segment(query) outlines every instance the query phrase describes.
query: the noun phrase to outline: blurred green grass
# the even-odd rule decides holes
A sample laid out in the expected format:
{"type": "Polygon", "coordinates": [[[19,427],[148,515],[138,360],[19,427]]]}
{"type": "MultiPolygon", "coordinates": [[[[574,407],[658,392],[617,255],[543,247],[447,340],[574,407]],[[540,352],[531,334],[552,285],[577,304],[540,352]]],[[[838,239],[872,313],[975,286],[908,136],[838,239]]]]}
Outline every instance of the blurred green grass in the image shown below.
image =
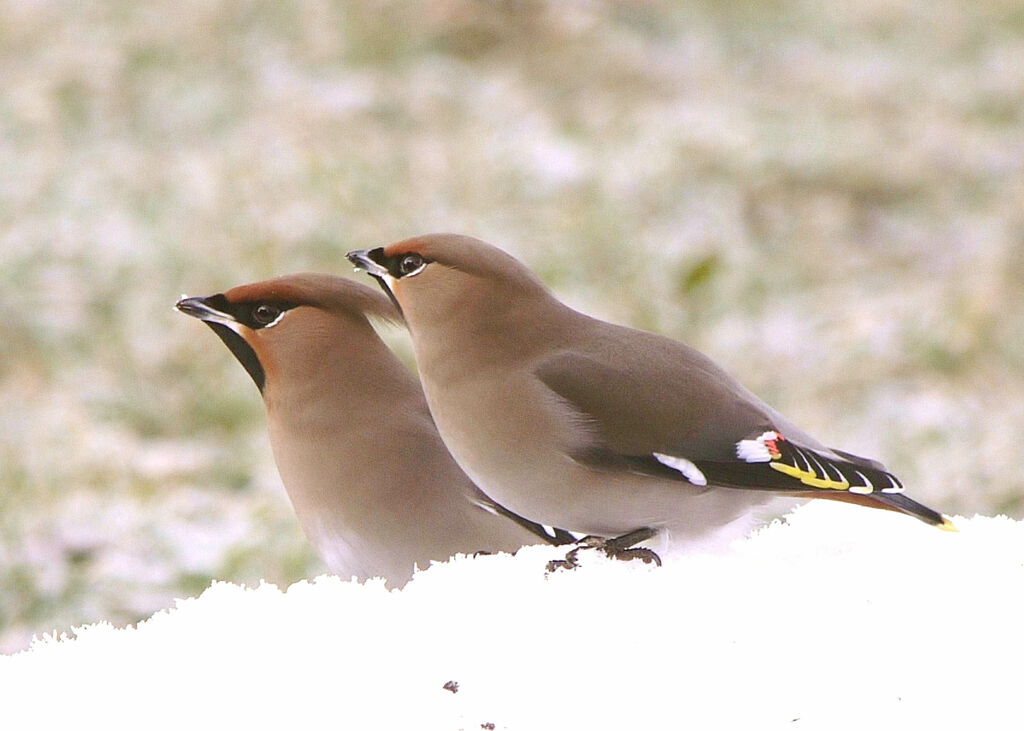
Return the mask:
{"type": "Polygon", "coordinates": [[[802,2],[681,3],[511,0],[0,3],[0,568],[0,650],[23,648],[31,634],[98,620],[132,622],[219,579],[287,583],[322,570],[292,517],[271,460],[258,395],[243,371],[211,333],[170,310],[179,293],[204,294],[270,275],[305,269],[347,273],[342,253],[428,231],[448,230],[480,235],[524,259],[567,300],[590,313],[682,338],[716,358],[762,396],[827,442],[886,460],[919,498],[948,512],[1024,514],[1024,481],[1019,472],[1024,416],[1024,13],[1015,2],[872,2],[828,9],[802,2]]]}

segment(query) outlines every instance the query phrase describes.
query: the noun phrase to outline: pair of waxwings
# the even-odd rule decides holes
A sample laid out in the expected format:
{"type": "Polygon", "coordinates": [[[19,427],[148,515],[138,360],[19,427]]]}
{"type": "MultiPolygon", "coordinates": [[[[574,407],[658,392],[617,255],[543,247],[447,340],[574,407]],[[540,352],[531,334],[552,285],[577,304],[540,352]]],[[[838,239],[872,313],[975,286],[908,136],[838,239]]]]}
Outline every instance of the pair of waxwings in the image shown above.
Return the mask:
{"type": "Polygon", "coordinates": [[[210,297],[180,299],[177,308],[208,323],[247,370],[264,397],[275,463],[304,531],[332,571],[344,577],[384,577],[393,584],[403,585],[415,570],[458,553],[511,552],[526,544],[572,542],[569,532],[612,539],[631,537],[614,548],[624,552],[638,539],[651,539],[658,550],[699,546],[723,535],[738,536],[778,506],[777,496],[826,498],[902,512],[951,530],[950,519],[906,497],[901,484],[881,463],[824,446],[769,407],[704,355],[675,340],[593,319],[560,303],[533,273],[506,253],[476,239],[454,235],[429,235],[347,255],[355,265],[377,279],[387,296],[348,279],[318,274],[297,274],[240,286],[210,297]],[[369,320],[404,321],[410,331],[420,377],[418,382],[379,338],[369,320]]]}

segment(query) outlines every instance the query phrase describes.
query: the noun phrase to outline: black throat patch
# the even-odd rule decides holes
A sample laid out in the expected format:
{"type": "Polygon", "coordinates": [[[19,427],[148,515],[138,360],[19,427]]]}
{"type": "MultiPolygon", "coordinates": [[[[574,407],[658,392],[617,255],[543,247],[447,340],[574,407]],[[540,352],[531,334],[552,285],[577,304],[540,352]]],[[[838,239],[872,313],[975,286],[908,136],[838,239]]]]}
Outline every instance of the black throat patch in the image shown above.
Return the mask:
{"type": "Polygon", "coordinates": [[[253,379],[262,395],[264,390],[266,377],[265,372],[255,352],[245,339],[228,326],[215,321],[204,321],[220,338],[253,379]]]}

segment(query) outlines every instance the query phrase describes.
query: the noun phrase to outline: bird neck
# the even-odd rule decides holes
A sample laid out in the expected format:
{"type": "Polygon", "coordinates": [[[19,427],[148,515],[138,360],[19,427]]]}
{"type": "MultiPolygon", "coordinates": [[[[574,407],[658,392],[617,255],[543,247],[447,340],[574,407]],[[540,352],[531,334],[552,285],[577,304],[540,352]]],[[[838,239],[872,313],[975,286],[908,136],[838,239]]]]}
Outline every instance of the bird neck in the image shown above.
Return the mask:
{"type": "Polygon", "coordinates": [[[454,309],[442,317],[432,317],[423,322],[410,321],[417,362],[421,375],[437,376],[446,383],[494,367],[506,367],[510,360],[531,358],[537,351],[545,349],[553,336],[556,340],[571,337],[577,313],[543,292],[541,297],[517,298],[514,305],[504,298],[495,297],[477,303],[472,307],[454,309]]]}
{"type": "Polygon", "coordinates": [[[349,321],[339,319],[328,322],[305,334],[301,349],[293,348],[270,369],[263,399],[270,419],[290,429],[316,428],[338,434],[361,428],[364,421],[379,411],[380,404],[390,399],[399,399],[415,408],[427,409],[417,380],[381,340],[367,320],[349,321]]]}

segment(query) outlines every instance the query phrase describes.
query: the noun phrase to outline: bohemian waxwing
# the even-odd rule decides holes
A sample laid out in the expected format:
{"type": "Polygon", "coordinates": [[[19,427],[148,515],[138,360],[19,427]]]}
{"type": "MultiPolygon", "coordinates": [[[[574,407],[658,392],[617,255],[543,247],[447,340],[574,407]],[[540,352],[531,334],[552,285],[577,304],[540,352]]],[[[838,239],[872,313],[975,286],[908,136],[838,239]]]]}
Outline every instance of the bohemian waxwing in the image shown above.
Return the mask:
{"type": "Polygon", "coordinates": [[[661,546],[697,546],[728,524],[740,531],[777,495],[827,498],[903,512],[935,525],[953,528],[946,517],[905,497],[901,483],[878,462],[826,447],[785,419],[702,354],[675,340],[593,319],[559,302],[532,272],[502,250],[470,237],[437,233],[347,255],[356,266],[377,278],[401,309],[411,333],[421,380],[438,428],[452,455],[482,490],[509,509],[532,520],[607,538],[663,535],[661,546]]]}
{"type": "Polygon", "coordinates": [[[265,401],[272,449],[279,473],[305,533],[332,571],[344,577],[384,577],[391,584],[402,585],[412,576],[415,564],[422,568],[458,553],[513,551],[526,544],[571,542],[572,537],[562,531],[547,530],[507,511],[483,494],[461,471],[439,437],[418,382],[381,341],[368,318],[396,322],[401,319],[389,300],[377,291],[347,279],[325,275],[297,274],[245,285],[206,298],[182,298],[175,307],[182,312],[202,320],[214,330],[255,381],[265,401]]]}

